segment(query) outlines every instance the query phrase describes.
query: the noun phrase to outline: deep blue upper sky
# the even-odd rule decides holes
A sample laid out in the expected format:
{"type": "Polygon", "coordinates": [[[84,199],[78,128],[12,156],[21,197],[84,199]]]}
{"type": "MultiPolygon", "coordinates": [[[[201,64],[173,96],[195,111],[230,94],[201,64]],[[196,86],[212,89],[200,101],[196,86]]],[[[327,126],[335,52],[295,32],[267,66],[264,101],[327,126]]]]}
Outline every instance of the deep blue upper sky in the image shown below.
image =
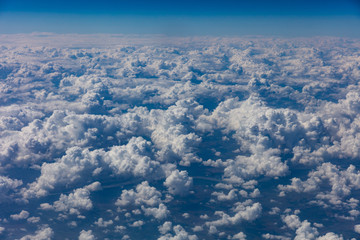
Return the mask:
{"type": "Polygon", "coordinates": [[[6,12],[36,12],[59,13],[70,13],[81,14],[85,13],[92,14],[119,14],[152,15],[219,15],[226,16],[231,15],[235,16],[244,15],[281,15],[311,16],[358,15],[360,12],[360,1],[352,0],[328,0],[324,1],[314,0],[277,0],[273,1],[265,0],[206,0],[188,0],[176,1],[166,0],[168,1],[158,0],[153,1],[145,0],[96,0],[45,0],[1,0],[1,8],[6,12]]]}
{"type": "Polygon", "coordinates": [[[325,1],[313,0],[277,0],[273,1],[265,0],[207,0],[157,1],[141,0],[103,0],[99,1],[89,0],[31,0],[0,0],[0,33],[8,33],[31,32],[35,31],[85,33],[160,33],[182,35],[202,35],[206,34],[213,35],[273,35],[296,36],[326,35],[345,36],[360,36],[360,0],[329,0],[325,1]]]}

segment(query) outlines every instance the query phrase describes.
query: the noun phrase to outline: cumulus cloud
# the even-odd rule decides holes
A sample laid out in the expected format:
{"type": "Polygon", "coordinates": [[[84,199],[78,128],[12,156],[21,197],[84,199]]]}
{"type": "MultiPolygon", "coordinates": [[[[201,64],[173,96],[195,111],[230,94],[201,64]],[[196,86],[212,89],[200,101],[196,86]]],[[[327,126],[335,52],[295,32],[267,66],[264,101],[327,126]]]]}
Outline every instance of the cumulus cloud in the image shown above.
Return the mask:
{"type": "Polygon", "coordinates": [[[233,239],[246,240],[246,235],[242,232],[240,232],[236,234],[231,238],[233,239]]]}
{"type": "Polygon", "coordinates": [[[102,227],[105,228],[113,224],[113,221],[111,220],[106,221],[102,218],[99,218],[94,224],[98,226],[98,227],[102,227]]]}
{"type": "Polygon", "coordinates": [[[355,232],[360,234],[360,225],[358,224],[354,226],[354,230],[355,232]]]}
{"type": "MultiPolygon", "coordinates": [[[[157,219],[161,219],[166,218],[169,212],[166,206],[162,202],[164,201],[161,199],[162,195],[155,187],[150,187],[148,183],[149,182],[145,181],[140,184],[136,186],[136,191],[132,190],[123,190],[121,194],[120,198],[118,198],[115,204],[121,208],[119,209],[129,209],[129,207],[139,208],[143,211],[146,216],[152,216],[157,219]]],[[[134,211],[139,210],[138,208],[134,211]]]]}
{"type": "Polygon", "coordinates": [[[156,188],[149,186],[148,182],[144,181],[136,187],[136,191],[132,190],[134,189],[128,190],[123,190],[123,191],[120,197],[116,202],[115,204],[121,207],[121,206],[134,205],[138,205],[145,204],[149,206],[155,206],[161,203],[161,194],[160,192],[156,190],[156,188]]]}
{"type": "Polygon", "coordinates": [[[173,230],[173,234],[171,233],[169,233],[158,238],[158,240],[172,240],[183,239],[196,240],[199,238],[195,235],[190,235],[182,226],[178,225],[177,225],[175,226],[174,226],[172,230],[173,230]]]}
{"type": "Polygon", "coordinates": [[[166,206],[162,203],[160,204],[159,204],[158,208],[154,208],[148,207],[150,208],[141,207],[144,212],[146,216],[150,216],[150,215],[156,218],[157,219],[163,219],[167,217],[170,212],[169,211],[166,206]]]}
{"type": "Polygon", "coordinates": [[[239,223],[243,221],[252,221],[259,217],[262,211],[262,206],[258,203],[254,203],[253,204],[251,200],[243,202],[239,202],[235,204],[233,210],[234,214],[235,215],[231,216],[222,211],[217,211],[216,210],[215,215],[220,216],[220,219],[206,222],[206,225],[210,227],[215,226],[213,227],[221,226],[234,225],[239,223]]]}
{"type": "Polygon", "coordinates": [[[151,143],[140,137],[137,138],[133,137],[126,145],[120,146],[116,146],[112,147],[110,151],[105,154],[104,160],[113,170],[116,174],[123,175],[134,175],[135,177],[140,176],[144,177],[154,172],[159,167],[159,163],[152,160],[149,156],[145,155],[148,150],[149,152],[150,144],[151,143]]]}
{"type": "Polygon", "coordinates": [[[26,198],[39,197],[44,196],[51,190],[58,186],[80,182],[83,178],[88,179],[92,178],[93,173],[97,171],[99,166],[103,166],[105,164],[112,169],[115,174],[127,177],[132,176],[139,177],[144,177],[154,172],[159,171],[159,163],[153,160],[146,155],[141,155],[146,153],[149,143],[140,137],[138,138],[133,137],[126,145],[116,146],[113,147],[107,152],[101,149],[91,151],[87,148],[83,149],[79,147],[75,147],[69,148],[64,156],[53,163],[44,163],[41,167],[41,175],[35,182],[31,183],[27,189],[23,188],[23,196],[26,198]]]}
{"type": "MultiPolygon", "coordinates": [[[[357,237],[359,175],[357,161],[360,155],[360,86],[359,43],[357,39],[334,38],[281,39],[277,38],[230,38],[194,37],[190,38],[162,37],[111,35],[62,35],[47,33],[1,35],[0,48],[0,182],[1,235],[7,239],[20,238],[16,233],[20,223],[25,239],[49,239],[58,235],[57,230],[69,226],[83,239],[108,236],[126,239],[138,239],[138,230],[159,239],[198,239],[191,231],[196,232],[200,238],[225,238],[242,239],[253,236],[250,228],[238,228],[239,224],[256,220],[262,227],[257,234],[267,239],[349,239],[357,237]],[[335,224],[341,229],[348,229],[349,224],[355,226],[353,232],[334,233],[327,227],[335,224]],[[301,208],[316,207],[320,216],[329,216],[325,221],[301,208]],[[34,232],[34,224],[49,223],[34,232]],[[89,224],[96,227],[91,230],[82,230],[89,224]],[[160,236],[152,235],[158,228],[160,236]],[[12,213],[5,209],[16,209],[12,213]]],[[[71,233],[63,232],[65,238],[75,238],[71,233]]]]}
{"type": "Polygon", "coordinates": [[[213,192],[212,195],[216,196],[218,201],[226,201],[235,200],[237,197],[236,191],[237,190],[233,189],[229,191],[228,194],[224,194],[223,192],[213,192]]]}
{"type": "Polygon", "coordinates": [[[54,232],[50,227],[44,226],[37,230],[34,235],[27,235],[21,238],[20,240],[48,240],[52,239],[54,235],[54,232]]]}
{"type": "Polygon", "coordinates": [[[27,222],[32,223],[34,224],[39,222],[40,221],[40,217],[29,217],[27,220],[27,222]]]}
{"type": "Polygon", "coordinates": [[[205,125],[212,126],[216,128],[223,128],[226,133],[235,132],[232,137],[241,144],[241,148],[237,150],[243,154],[236,156],[234,160],[229,160],[222,163],[225,172],[224,176],[229,182],[242,183],[243,179],[247,179],[264,174],[270,176],[284,176],[288,170],[288,166],[281,159],[279,145],[284,147],[300,139],[302,132],[301,124],[298,121],[295,113],[286,109],[282,110],[275,110],[264,106],[263,102],[255,96],[252,96],[245,101],[240,101],[236,98],[229,99],[219,104],[217,108],[213,111],[212,115],[200,117],[198,120],[198,127],[205,125]]]}
{"type": "Polygon", "coordinates": [[[167,221],[163,223],[164,224],[158,227],[160,233],[164,235],[165,234],[169,232],[170,230],[171,232],[172,226],[172,222],[168,221],[167,221]]]}
{"type": "Polygon", "coordinates": [[[331,233],[328,233],[323,236],[318,237],[317,240],[343,240],[344,238],[340,235],[338,235],[334,233],[330,232],[331,233]]]}
{"type": "Polygon", "coordinates": [[[291,238],[279,235],[275,235],[268,233],[267,234],[263,234],[262,237],[265,239],[273,239],[286,240],[290,240],[291,238]]]}
{"type": "Polygon", "coordinates": [[[298,216],[296,215],[288,215],[284,217],[283,220],[290,229],[295,230],[296,230],[296,235],[295,239],[299,240],[306,239],[315,239],[318,234],[318,232],[316,228],[311,226],[311,222],[310,224],[307,220],[303,220],[305,221],[301,222],[298,216]]]}
{"type": "Polygon", "coordinates": [[[92,152],[87,149],[82,149],[78,147],[73,147],[66,151],[66,155],[65,155],[57,161],[53,163],[44,163],[41,167],[41,174],[39,178],[34,182],[30,185],[28,189],[24,189],[24,198],[39,197],[44,196],[57,185],[62,184],[67,184],[75,182],[81,178],[81,173],[94,169],[98,164],[97,160],[99,153],[99,151],[92,152]]]}
{"type": "Polygon", "coordinates": [[[144,221],[140,220],[139,220],[137,221],[136,221],[130,224],[131,227],[140,227],[144,225],[145,224],[144,221]]]}
{"type": "Polygon", "coordinates": [[[29,216],[30,215],[28,211],[23,210],[18,214],[14,214],[9,216],[14,220],[18,220],[27,219],[29,216]]]}
{"type": "Polygon", "coordinates": [[[2,176],[0,174],[0,202],[4,201],[7,199],[11,199],[11,196],[15,189],[22,185],[23,184],[22,180],[14,179],[8,178],[10,177],[2,176]]]}
{"type": "Polygon", "coordinates": [[[81,240],[94,240],[96,239],[92,233],[92,230],[87,230],[89,231],[82,230],[80,233],[80,234],[78,239],[81,240]]]}
{"type": "Polygon", "coordinates": [[[319,189],[321,184],[326,180],[330,189],[326,191],[320,191],[315,195],[318,200],[318,204],[324,205],[325,203],[329,203],[333,205],[347,205],[351,206],[352,199],[348,199],[348,204],[342,200],[345,199],[350,195],[352,190],[357,190],[359,187],[358,183],[360,179],[360,172],[356,170],[355,166],[351,165],[345,170],[340,170],[337,166],[330,163],[324,163],[316,169],[318,170],[313,171],[308,174],[308,177],[304,182],[297,178],[293,178],[290,185],[279,185],[278,188],[285,192],[290,192],[292,191],[300,193],[305,192],[314,192],[319,189]]]}
{"type": "MultiPolygon", "coordinates": [[[[316,227],[313,227],[311,223],[306,220],[300,222],[300,218],[296,215],[292,214],[294,215],[289,215],[283,216],[283,220],[284,222],[290,229],[295,230],[296,235],[294,239],[302,240],[309,239],[323,240],[327,239],[332,240],[341,240],[343,239],[342,235],[338,235],[332,232],[329,232],[324,235],[320,236],[318,231],[316,227]]],[[[268,236],[271,237],[271,235],[268,236]]]]}
{"type": "Polygon", "coordinates": [[[79,215],[80,214],[80,210],[88,210],[92,209],[93,205],[91,200],[90,199],[90,195],[91,191],[95,191],[100,189],[101,188],[101,184],[99,182],[95,182],[83,188],[76,189],[71,193],[68,195],[61,194],[59,200],[54,202],[52,206],[47,203],[41,204],[40,207],[45,210],[49,210],[52,209],[58,212],[60,212],[79,215]]]}
{"type": "Polygon", "coordinates": [[[168,189],[169,192],[175,195],[186,195],[193,184],[193,180],[190,176],[189,178],[187,171],[183,171],[175,170],[167,177],[164,183],[164,184],[168,189]]]}

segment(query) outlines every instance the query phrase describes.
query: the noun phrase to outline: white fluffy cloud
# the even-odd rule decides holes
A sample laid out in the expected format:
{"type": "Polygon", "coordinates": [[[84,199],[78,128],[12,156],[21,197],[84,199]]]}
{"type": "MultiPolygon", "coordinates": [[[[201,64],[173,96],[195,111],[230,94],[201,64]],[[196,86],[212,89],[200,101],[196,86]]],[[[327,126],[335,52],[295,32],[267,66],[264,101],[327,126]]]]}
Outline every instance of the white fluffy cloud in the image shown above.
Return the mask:
{"type": "Polygon", "coordinates": [[[200,117],[197,123],[198,129],[207,130],[211,129],[202,129],[206,126],[212,126],[216,128],[222,128],[227,133],[234,132],[233,137],[240,145],[238,151],[242,154],[237,156],[234,160],[229,160],[221,164],[225,167],[224,176],[228,181],[233,182],[242,183],[244,179],[248,179],[263,174],[270,176],[282,176],[286,174],[288,170],[288,166],[280,158],[281,151],[278,146],[285,147],[294,143],[301,138],[302,130],[301,126],[297,119],[296,114],[286,109],[276,110],[266,107],[256,96],[252,96],[245,101],[240,101],[235,98],[229,99],[219,104],[210,116],[200,117]]]}
{"type": "Polygon", "coordinates": [[[0,208],[2,237],[13,239],[25,235],[24,239],[51,239],[60,230],[71,225],[72,231],[64,232],[64,238],[95,239],[112,238],[139,239],[139,229],[154,239],[197,239],[216,238],[241,239],[254,237],[251,228],[238,226],[254,221],[264,227],[257,233],[267,239],[349,239],[357,237],[357,218],[360,214],[358,194],[360,177],[357,161],[360,155],[360,84],[360,48],[358,39],[322,38],[294,39],[266,38],[226,38],[198,37],[188,38],[166,37],[161,38],[115,35],[60,35],[48,33],[35,33],[24,35],[2,35],[0,43],[0,208]],[[333,233],[327,228],[336,223],[345,232],[333,233]],[[320,216],[329,216],[325,219],[312,214],[308,207],[316,207],[320,216]],[[43,225],[34,233],[34,224],[43,225]],[[354,231],[347,231],[349,224],[355,226],[354,231]],[[156,228],[161,235],[155,236],[156,228]]]}
{"type": "Polygon", "coordinates": [[[243,202],[237,202],[235,205],[233,209],[234,214],[235,215],[231,216],[222,211],[217,211],[216,210],[215,215],[220,216],[220,219],[212,221],[206,222],[206,225],[210,227],[215,226],[213,227],[232,225],[238,224],[243,221],[252,221],[259,217],[262,212],[262,208],[261,204],[257,203],[253,203],[251,202],[253,201],[250,200],[243,202]]]}
{"type": "Polygon", "coordinates": [[[120,198],[118,198],[115,204],[121,208],[119,209],[127,209],[132,206],[138,208],[139,206],[146,216],[152,216],[157,219],[162,219],[166,218],[169,213],[167,207],[163,204],[161,199],[162,195],[156,188],[149,186],[148,182],[146,180],[140,184],[136,186],[136,191],[132,190],[123,190],[121,194],[120,198]]]}
{"type": "Polygon", "coordinates": [[[104,160],[113,170],[116,174],[123,175],[133,175],[136,177],[140,176],[144,177],[149,175],[156,171],[159,166],[158,162],[152,160],[149,156],[145,155],[147,150],[148,152],[150,147],[150,142],[147,141],[140,137],[138,138],[133,137],[126,145],[112,147],[104,156],[104,160]]]}
{"type": "Polygon", "coordinates": [[[11,189],[16,188],[22,185],[22,181],[21,180],[13,179],[3,176],[0,176],[0,186],[3,191],[2,192],[8,189],[11,189]]]}
{"type": "Polygon", "coordinates": [[[87,148],[83,149],[79,147],[75,147],[69,148],[64,156],[53,163],[44,163],[41,167],[41,175],[36,181],[30,184],[28,188],[23,188],[23,196],[26,198],[45,196],[48,192],[58,186],[62,186],[66,184],[71,184],[83,181],[83,179],[90,179],[97,171],[100,167],[110,167],[116,175],[127,177],[133,176],[136,177],[144,177],[157,172],[161,174],[161,170],[158,163],[146,155],[149,147],[149,142],[140,137],[138,138],[133,137],[126,145],[115,146],[106,152],[102,149],[91,151],[87,148]]]}
{"type": "Polygon", "coordinates": [[[175,170],[167,177],[164,183],[165,186],[167,187],[169,192],[175,195],[186,195],[193,184],[193,180],[190,176],[189,178],[187,171],[183,171],[175,170]]]}
{"type": "Polygon", "coordinates": [[[231,238],[233,239],[246,240],[246,235],[242,232],[240,232],[236,234],[231,238]]]}
{"type": "Polygon", "coordinates": [[[355,232],[360,234],[360,224],[358,224],[354,226],[354,230],[355,232]]]}
{"type": "MultiPolygon", "coordinates": [[[[318,231],[316,227],[313,227],[311,223],[306,220],[305,220],[301,222],[299,217],[298,216],[293,214],[294,215],[289,215],[283,216],[283,220],[286,225],[291,229],[296,231],[296,235],[294,239],[299,240],[313,239],[320,240],[343,240],[343,237],[332,232],[329,232],[324,235],[320,236],[318,231]]],[[[269,237],[271,237],[270,234],[269,237]]]]}
{"type": "Polygon", "coordinates": [[[329,233],[328,233],[324,235],[317,238],[317,240],[341,240],[345,239],[343,237],[331,232],[329,233]]]}
{"type": "Polygon", "coordinates": [[[44,226],[37,230],[34,235],[27,235],[21,238],[20,240],[48,240],[52,239],[54,235],[54,232],[50,227],[44,226]]]}
{"type": "Polygon", "coordinates": [[[199,238],[195,235],[190,235],[182,226],[178,225],[177,225],[173,227],[173,234],[169,233],[158,238],[158,240],[188,240],[196,240],[199,238]]]}
{"type": "Polygon", "coordinates": [[[136,192],[132,189],[128,191],[129,190],[124,190],[121,195],[119,199],[116,201],[116,205],[121,206],[119,207],[130,205],[140,205],[144,204],[150,206],[154,206],[159,205],[160,202],[161,204],[161,194],[160,192],[156,190],[156,188],[149,186],[148,182],[144,181],[136,187],[136,192]]]}
{"type": "Polygon", "coordinates": [[[317,204],[318,203],[324,206],[327,202],[333,205],[347,205],[351,206],[352,198],[347,197],[351,194],[351,191],[359,189],[360,172],[356,170],[355,166],[351,165],[345,170],[341,170],[336,166],[330,163],[324,163],[314,171],[310,172],[307,179],[304,182],[297,178],[293,178],[290,185],[279,185],[278,188],[285,192],[290,192],[292,191],[300,193],[305,192],[311,192],[316,193],[317,204]],[[330,189],[326,191],[319,191],[320,185],[325,182],[329,185],[330,189]],[[343,200],[348,199],[348,204],[343,200]]]}
{"type": "Polygon", "coordinates": [[[80,233],[80,234],[78,239],[81,240],[94,240],[96,239],[92,233],[92,230],[87,230],[89,231],[82,230],[80,233]]]}
{"type": "Polygon", "coordinates": [[[100,190],[101,186],[100,182],[95,182],[83,188],[76,189],[71,193],[68,195],[61,194],[59,200],[54,202],[52,206],[46,203],[40,205],[42,209],[47,210],[53,209],[54,210],[58,212],[60,212],[79,215],[80,214],[80,210],[88,210],[92,209],[93,205],[92,201],[90,199],[90,195],[91,191],[93,191],[100,190]]]}
{"type": "Polygon", "coordinates": [[[113,221],[111,220],[109,220],[107,221],[102,218],[99,218],[94,224],[98,226],[98,227],[102,227],[105,228],[111,225],[113,225],[113,221]]]}
{"type": "Polygon", "coordinates": [[[5,201],[6,199],[10,200],[11,198],[11,196],[15,189],[22,185],[23,184],[22,180],[14,179],[8,178],[10,177],[2,176],[0,174],[0,202],[5,201]]]}
{"type": "Polygon", "coordinates": [[[30,215],[28,211],[22,210],[19,214],[15,214],[10,216],[13,220],[18,220],[27,219],[29,216],[30,215]]]}
{"type": "Polygon", "coordinates": [[[170,230],[171,232],[172,226],[172,222],[168,221],[167,221],[163,223],[164,224],[158,227],[160,233],[164,235],[165,234],[169,232],[170,230]]]}
{"type": "Polygon", "coordinates": [[[34,182],[30,184],[28,189],[23,189],[23,194],[25,198],[38,197],[44,196],[49,192],[47,191],[54,189],[58,185],[70,184],[81,180],[81,178],[86,176],[90,172],[91,177],[91,171],[95,169],[99,164],[98,159],[101,155],[102,151],[94,151],[92,152],[87,149],[82,149],[78,147],[74,147],[67,150],[64,156],[53,163],[44,163],[41,167],[41,174],[39,178],[34,182]]]}
{"type": "Polygon", "coordinates": [[[150,208],[146,208],[143,206],[141,207],[144,212],[145,215],[148,216],[152,216],[157,219],[162,219],[166,218],[169,214],[170,213],[166,206],[162,203],[160,204],[159,204],[158,208],[154,208],[148,207],[150,208]]]}

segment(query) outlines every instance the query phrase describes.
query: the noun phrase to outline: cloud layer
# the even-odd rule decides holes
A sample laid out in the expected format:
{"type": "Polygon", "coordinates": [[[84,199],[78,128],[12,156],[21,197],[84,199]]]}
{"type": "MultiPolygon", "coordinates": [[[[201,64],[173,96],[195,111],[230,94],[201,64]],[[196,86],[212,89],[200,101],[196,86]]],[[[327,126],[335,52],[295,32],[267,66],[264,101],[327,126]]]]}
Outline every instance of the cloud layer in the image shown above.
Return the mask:
{"type": "Polygon", "coordinates": [[[359,199],[360,173],[358,161],[360,154],[360,42],[355,39],[322,38],[300,39],[254,38],[166,38],[160,43],[149,37],[97,35],[92,36],[40,34],[26,35],[4,35],[0,43],[0,213],[0,237],[6,239],[145,239],[221,239],[355,239],[359,237],[359,199]]]}

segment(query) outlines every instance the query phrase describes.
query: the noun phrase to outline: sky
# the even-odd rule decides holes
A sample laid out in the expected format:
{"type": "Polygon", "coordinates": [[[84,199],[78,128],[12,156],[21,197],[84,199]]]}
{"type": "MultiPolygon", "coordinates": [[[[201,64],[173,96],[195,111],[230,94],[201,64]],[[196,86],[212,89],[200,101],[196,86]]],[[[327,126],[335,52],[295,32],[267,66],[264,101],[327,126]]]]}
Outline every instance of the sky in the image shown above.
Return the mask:
{"type": "Polygon", "coordinates": [[[125,240],[224,239],[339,240],[360,238],[360,3],[352,0],[333,1],[209,0],[205,1],[75,0],[0,0],[0,239],[8,240],[119,239],[125,240]]]}
{"type": "Polygon", "coordinates": [[[137,0],[131,1],[115,1],[111,0],[95,1],[76,0],[76,1],[62,0],[49,1],[41,0],[28,1],[22,0],[0,0],[0,33],[19,33],[42,32],[69,33],[98,33],[143,34],[188,35],[213,35],[217,36],[242,35],[254,35],[297,36],[333,36],[360,37],[360,0],[337,0],[321,1],[297,0],[289,1],[279,0],[275,1],[259,0],[251,1],[235,0],[165,1],[160,0],[154,1],[137,0]]]}

